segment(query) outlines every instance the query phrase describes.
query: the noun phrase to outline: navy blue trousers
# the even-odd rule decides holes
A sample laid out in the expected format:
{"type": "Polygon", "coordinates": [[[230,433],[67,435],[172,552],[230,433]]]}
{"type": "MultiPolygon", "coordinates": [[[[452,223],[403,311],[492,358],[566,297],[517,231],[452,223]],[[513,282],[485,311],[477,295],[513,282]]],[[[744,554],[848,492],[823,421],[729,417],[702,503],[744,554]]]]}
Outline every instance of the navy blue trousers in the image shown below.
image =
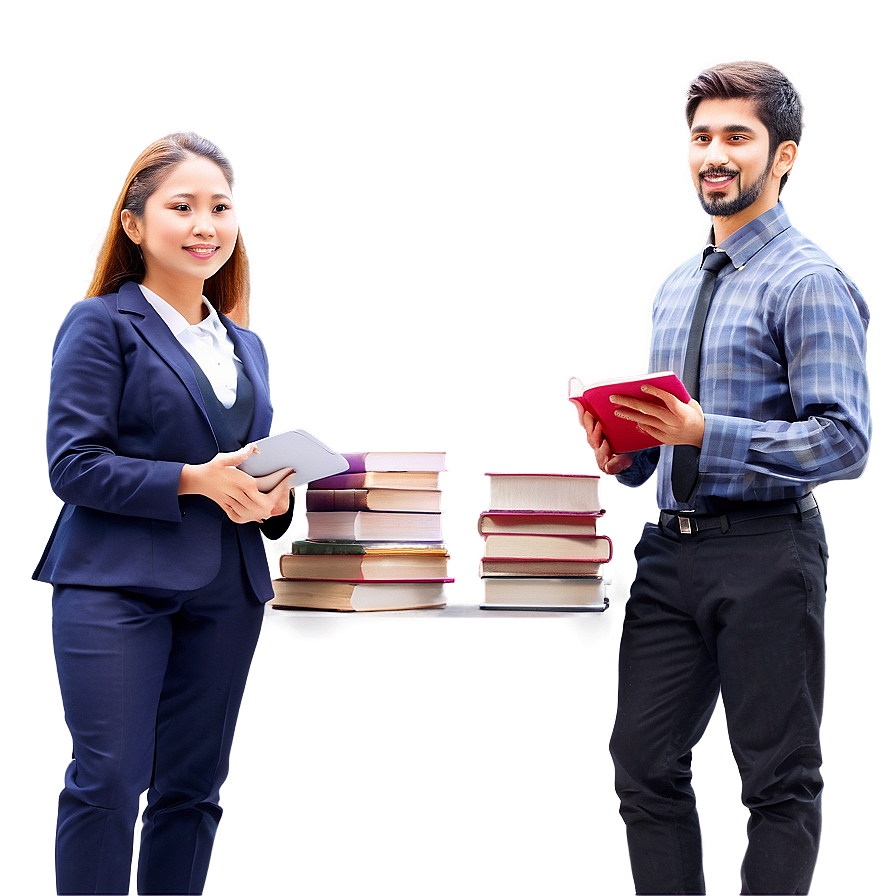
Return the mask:
{"type": "Polygon", "coordinates": [[[616,769],[616,784],[637,894],[705,893],[700,830],[691,778],[691,751],[704,733],[721,692],[725,708],[730,742],[742,779],[742,799],[749,812],[747,849],[741,869],[743,893],[792,894],[808,892],[819,846],[822,790],[820,740],[824,670],[823,624],[827,552],[822,521],[818,513],[802,520],[798,515],[747,521],[693,535],[679,535],[672,527],[646,526],[636,552],[639,567],[627,606],[620,648],[618,710],[610,747],[616,769]]]}
{"type": "Polygon", "coordinates": [[[148,791],[140,845],[137,879],[139,893],[202,893],[220,813],[219,790],[226,776],[237,715],[264,613],[246,578],[233,524],[224,520],[222,570],[208,586],[193,592],[142,592],[56,585],[53,598],[53,638],[66,721],[73,739],[73,756],[59,801],[56,847],[57,888],[59,893],[128,893],[136,822],[141,794],[148,791]]]}

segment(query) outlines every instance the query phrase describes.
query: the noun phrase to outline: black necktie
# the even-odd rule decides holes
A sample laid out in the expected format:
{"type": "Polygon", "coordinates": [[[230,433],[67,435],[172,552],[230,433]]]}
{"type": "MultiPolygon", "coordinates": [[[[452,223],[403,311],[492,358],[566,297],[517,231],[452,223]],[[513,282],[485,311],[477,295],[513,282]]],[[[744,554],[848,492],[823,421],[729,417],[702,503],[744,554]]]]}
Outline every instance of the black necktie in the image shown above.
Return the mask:
{"type": "MultiPolygon", "coordinates": [[[[726,254],[709,247],[705,251],[702,267],[703,275],[693,313],[686,351],[682,381],[692,399],[699,400],[699,380],[701,348],[705,323],[718,272],[730,262],[726,254]]],[[[699,448],[691,445],[676,445],[673,449],[671,479],[674,496],[679,503],[688,503],[697,483],[699,448]]]]}

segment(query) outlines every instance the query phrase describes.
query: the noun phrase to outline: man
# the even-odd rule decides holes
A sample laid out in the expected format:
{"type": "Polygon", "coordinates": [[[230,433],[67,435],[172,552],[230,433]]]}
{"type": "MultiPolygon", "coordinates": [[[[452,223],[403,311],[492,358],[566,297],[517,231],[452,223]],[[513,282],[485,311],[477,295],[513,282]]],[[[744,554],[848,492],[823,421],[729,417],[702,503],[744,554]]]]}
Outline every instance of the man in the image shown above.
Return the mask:
{"type": "MultiPolygon", "coordinates": [[[[618,396],[616,413],[635,421],[664,446],[630,455],[612,455],[598,422],[578,408],[600,469],[630,486],[642,485],[656,470],[660,522],[646,527],[636,551],[638,570],[627,606],[620,648],[618,709],[610,745],[637,893],[704,893],[701,842],[690,770],[691,751],[704,732],[721,691],[748,812],[748,846],[741,870],[743,893],[807,893],[819,848],[821,791],[819,731],[823,692],[823,620],[827,548],[813,488],[823,481],[859,476],[865,466],[870,436],[869,394],[864,359],[868,309],[856,287],[824,253],[792,227],[778,195],[796,160],[803,110],[796,90],[778,70],[760,63],[733,63],[706,70],[691,83],[686,109],[690,135],[689,167],[699,199],[712,220],[708,256],[722,252],[703,331],[696,399],[687,404],[652,386],[644,390],[663,400],[656,406],[633,396],[618,396]]],[[[650,369],[684,372],[690,330],[704,263],[700,256],[685,263],[662,285],[654,304],[650,369]]]]}

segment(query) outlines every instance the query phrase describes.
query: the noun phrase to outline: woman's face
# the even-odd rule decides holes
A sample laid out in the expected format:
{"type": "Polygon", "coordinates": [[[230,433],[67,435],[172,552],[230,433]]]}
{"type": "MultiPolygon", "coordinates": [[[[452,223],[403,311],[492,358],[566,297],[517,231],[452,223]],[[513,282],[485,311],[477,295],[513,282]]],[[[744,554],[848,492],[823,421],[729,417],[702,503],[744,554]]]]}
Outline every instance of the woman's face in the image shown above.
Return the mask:
{"type": "Polygon", "coordinates": [[[156,293],[165,288],[182,289],[189,281],[206,280],[215,274],[231,256],[237,239],[238,227],[231,191],[224,174],[217,164],[204,157],[192,156],[172,168],[156,190],[147,201],[143,216],[139,219],[126,209],[122,213],[122,224],[129,237],[141,248],[146,271],[143,282],[156,293]]]}

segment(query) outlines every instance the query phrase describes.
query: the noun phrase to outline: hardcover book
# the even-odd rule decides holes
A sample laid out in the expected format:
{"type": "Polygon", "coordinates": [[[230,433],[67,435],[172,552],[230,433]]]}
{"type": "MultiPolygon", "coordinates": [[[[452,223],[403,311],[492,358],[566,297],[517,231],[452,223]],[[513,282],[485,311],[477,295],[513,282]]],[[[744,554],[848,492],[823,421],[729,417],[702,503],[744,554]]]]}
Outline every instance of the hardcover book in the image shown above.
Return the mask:
{"type": "Polygon", "coordinates": [[[485,536],[492,534],[512,534],[597,535],[597,525],[604,513],[546,512],[518,510],[514,511],[487,511],[480,514],[478,528],[480,535],[485,536]]]}
{"type": "Polygon", "coordinates": [[[362,555],[366,553],[366,547],[358,542],[349,540],[343,541],[320,541],[298,540],[292,542],[292,553],[316,555],[325,554],[355,554],[362,555]]]}
{"type": "Polygon", "coordinates": [[[368,552],[352,554],[283,554],[280,559],[280,573],[283,578],[292,579],[361,580],[365,581],[382,580],[446,578],[448,574],[448,552],[443,546],[434,546],[429,550],[381,549],[374,549],[368,552]]]}
{"type": "Polygon", "coordinates": [[[546,558],[506,558],[485,556],[480,563],[480,578],[484,580],[494,577],[534,578],[538,577],[561,578],[601,577],[603,562],[594,560],[566,558],[562,559],[546,558]]]}
{"type": "Polygon", "coordinates": [[[570,378],[568,388],[568,399],[580,403],[600,423],[604,436],[615,454],[627,453],[657,446],[661,443],[641,430],[635,422],[615,416],[615,411],[620,407],[610,400],[611,395],[626,395],[654,404],[661,404],[660,399],[643,391],[641,386],[652,385],[671,393],[682,402],[687,403],[691,400],[687,391],[677,376],[671,370],[633,377],[603,381],[586,387],[575,377],[570,378]]]}
{"type": "Polygon", "coordinates": [[[318,488],[306,490],[306,509],[314,512],[363,510],[393,512],[420,512],[439,513],[441,508],[441,492],[437,490],[416,490],[381,488],[359,489],[325,489],[318,488]]]}
{"type": "Polygon", "coordinates": [[[306,513],[308,528],[308,539],[315,540],[355,541],[383,541],[442,542],[441,513],[408,513],[402,512],[352,511],[321,512],[310,511],[306,513]]]}
{"type": "Polygon", "coordinates": [[[562,578],[484,578],[484,599],[480,606],[483,610],[515,610],[580,611],[602,612],[609,606],[609,600],[606,596],[605,583],[599,578],[566,579],[562,578]]]}
{"type": "Polygon", "coordinates": [[[329,540],[323,541],[299,540],[292,543],[291,553],[296,554],[360,554],[390,552],[395,553],[431,553],[445,550],[444,544],[429,542],[416,543],[408,540],[398,541],[366,541],[362,543],[351,540],[329,540]]]}
{"type": "Polygon", "coordinates": [[[488,473],[490,493],[490,510],[544,511],[563,512],[600,513],[601,507],[598,492],[600,475],[592,475],[498,473],[488,473]]]}
{"type": "Polygon", "coordinates": [[[508,534],[490,534],[485,537],[485,557],[510,558],[528,558],[581,560],[582,559],[608,561],[612,558],[612,544],[608,536],[575,536],[508,534]]]}
{"type": "Polygon", "coordinates": [[[351,473],[362,472],[378,472],[403,471],[412,472],[416,471],[435,472],[445,471],[446,452],[392,452],[370,451],[366,452],[344,453],[343,456],[348,464],[347,472],[351,473]]]}
{"type": "Polygon", "coordinates": [[[397,610],[441,607],[447,604],[443,586],[454,579],[376,582],[342,581],[313,581],[286,579],[273,579],[275,598],[270,602],[273,609],[305,609],[347,611],[397,610]]]}
{"type": "Polygon", "coordinates": [[[324,489],[362,489],[379,488],[421,490],[437,490],[439,486],[439,471],[378,471],[361,472],[339,474],[312,481],[308,485],[309,490],[324,489]]]}

